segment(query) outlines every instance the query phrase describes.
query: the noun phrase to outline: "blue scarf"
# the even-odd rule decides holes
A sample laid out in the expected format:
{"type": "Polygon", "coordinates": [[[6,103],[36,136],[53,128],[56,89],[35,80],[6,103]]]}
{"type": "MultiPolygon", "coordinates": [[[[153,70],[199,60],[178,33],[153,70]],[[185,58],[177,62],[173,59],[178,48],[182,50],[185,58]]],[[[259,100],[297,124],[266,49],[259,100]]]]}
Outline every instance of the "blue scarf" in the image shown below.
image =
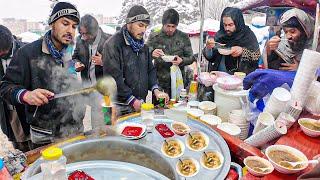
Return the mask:
{"type": "Polygon", "coordinates": [[[123,29],[124,34],[130,45],[133,51],[137,53],[138,52],[144,47],[144,42],[143,38],[142,40],[136,40],[131,36],[126,28],[123,29]]]}
{"type": "Polygon", "coordinates": [[[62,65],[64,65],[64,63],[62,59],[63,55],[63,53],[64,49],[68,46],[62,47],[64,48],[60,51],[57,49],[51,39],[51,30],[47,32],[44,37],[49,51],[52,57],[55,58],[56,62],[62,65]]]}

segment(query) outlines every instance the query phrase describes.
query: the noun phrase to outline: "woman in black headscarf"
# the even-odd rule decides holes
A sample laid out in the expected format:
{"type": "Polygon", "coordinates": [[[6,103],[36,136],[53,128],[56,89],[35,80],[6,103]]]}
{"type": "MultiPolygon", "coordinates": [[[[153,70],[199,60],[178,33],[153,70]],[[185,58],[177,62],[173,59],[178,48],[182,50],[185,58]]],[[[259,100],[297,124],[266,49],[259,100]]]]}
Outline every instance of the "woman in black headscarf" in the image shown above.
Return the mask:
{"type": "Polygon", "coordinates": [[[245,72],[247,74],[257,69],[258,65],[258,60],[260,56],[260,52],[258,43],[256,37],[249,27],[245,25],[244,19],[241,10],[237,8],[227,7],[222,13],[220,23],[220,30],[216,34],[214,38],[208,40],[206,48],[204,48],[203,53],[207,60],[213,64],[209,68],[210,71],[224,71],[230,74],[232,74],[237,71],[245,72]],[[227,48],[231,49],[231,55],[223,55],[218,52],[218,48],[220,48],[222,43],[224,44],[223,48],[227,48]]]}

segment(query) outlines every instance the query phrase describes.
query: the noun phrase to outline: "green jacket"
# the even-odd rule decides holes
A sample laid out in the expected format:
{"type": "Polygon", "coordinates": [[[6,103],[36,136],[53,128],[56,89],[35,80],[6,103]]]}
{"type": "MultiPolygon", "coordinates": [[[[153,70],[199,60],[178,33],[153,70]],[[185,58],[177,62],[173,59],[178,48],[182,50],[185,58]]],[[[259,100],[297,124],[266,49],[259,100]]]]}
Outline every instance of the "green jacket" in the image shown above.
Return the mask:
{"type": "MultiPolygon", "coordinates": [[[[151,33],[148,39],[147,43],[150,49],[151,54],[155,49],[162,49],[166,55],[176,55],[182,58],[183,62],[179,66],[183,77],[185,83],[186,81],[185,73],[184,66],[189,65],[193,63],[193,53],[190,40],[187,34],[177,29],[173,36],[168,36],[162,31],[151,33]]],[[[154,62],[157,72],[157,76],[159,83],[160,87],[170,92],[171,81],[170,72],[170,68],[172,65],[172,63],[166,62],[160,58],[155,58],[154,62]]]]}

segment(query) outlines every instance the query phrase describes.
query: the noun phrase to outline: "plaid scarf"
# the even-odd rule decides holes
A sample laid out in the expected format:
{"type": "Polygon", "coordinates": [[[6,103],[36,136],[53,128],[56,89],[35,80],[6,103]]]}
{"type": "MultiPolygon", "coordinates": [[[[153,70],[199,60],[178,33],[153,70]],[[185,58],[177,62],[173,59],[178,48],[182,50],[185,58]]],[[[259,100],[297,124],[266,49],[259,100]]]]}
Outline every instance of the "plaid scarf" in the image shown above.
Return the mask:
{"type": "Polygon", "coordinates": [[[126,28],[125,29],[124,27],[123,32],[131,47],[134,52],[139,52],[144,46],[144,42],[143,38],[142,40],[136,40],[131,36],[126,28]]]}
{"type": "Polygon", "coordinates": [[[67,46],[63,47],[64,48],[60,51],[57,49],[56,48],[54,44],[51,39],[51,30],[47,32],[44,37],[49,51],[52,57],[55,58],[56,62],[59,64],[64,65],[64,63],[62,59],[64,50],[65,48],[66,50],[67,46]]]}

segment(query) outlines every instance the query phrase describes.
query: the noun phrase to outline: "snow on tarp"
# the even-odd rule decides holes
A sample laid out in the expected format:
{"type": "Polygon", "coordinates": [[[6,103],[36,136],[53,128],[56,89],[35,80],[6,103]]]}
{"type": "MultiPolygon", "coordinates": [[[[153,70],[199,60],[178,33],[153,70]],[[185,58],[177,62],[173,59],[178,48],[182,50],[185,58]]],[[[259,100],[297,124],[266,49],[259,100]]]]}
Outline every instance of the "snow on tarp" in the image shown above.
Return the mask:
{"type": "Polygon", "coordinates": [[[41,38],[41,36],[35,33],[29,32],[25,32],[23,33],[22,33],[16,36],[20,38],[21,38],[22,42],[25,42],[29,43],[37,40],[40,38],[41,38]]]}
{"type": "MultiPolygon", "coordinates": [[[[217,32],[220,28],[220,21],[209,18],[204,20],[203,31],[217,32]]],[[[200,32],[200,23],[202,22],[198,21],[193,23],[188,26],[189,32],[187,33],[192,34],[199,34],[200,32]]]]}
{"type": "Polygon", "coordinates": [[[100,25],[101,28],[103,32],[108,33],[106,34],[111,34],[111,35],[115,33],[116,31],[116,29],[110,26],[106,25],[100,25]]]}

